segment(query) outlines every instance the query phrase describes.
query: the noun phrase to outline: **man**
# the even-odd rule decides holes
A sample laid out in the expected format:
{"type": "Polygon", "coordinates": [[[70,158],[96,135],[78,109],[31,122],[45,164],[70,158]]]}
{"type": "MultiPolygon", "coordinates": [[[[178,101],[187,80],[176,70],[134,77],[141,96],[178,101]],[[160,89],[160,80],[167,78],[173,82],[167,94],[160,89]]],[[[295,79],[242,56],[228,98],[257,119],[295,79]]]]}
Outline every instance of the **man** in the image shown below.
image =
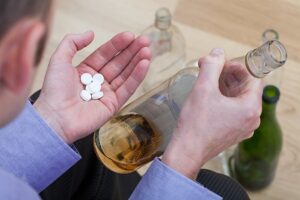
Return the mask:
{"type": "MultiPolygon", "coordinates": [[[[85,33],[66,36],[54,53],[49,63],[48,69],[40,96],[33,106],[26,102],[32,81],[33,75],[41,54],[51,19],[51,0],[2,0],[0,4],[1,15],[0,40],[0,126],[4,127],[0,131],[0,199],[39,199],[37,193],[44,189],[80,159],[80,155],[70,145],[78,139],[85,137],[109,120],[122,106],[134,92],[145,76],[149,65],[151,54],[148,47],[149,41],[143,37],[135,37],[131,32],[119,33],[76,66],[72,66],[72,59],[77,52],[87,46],[93,41],[94,35],[91,31],[85,33]],[[103,74],[105,78],[103,89],[105,95],[101,100],[86,102],[82,101],[79,96],[82,86],[79,80],[80,75],[85,72],[94,73],[99,72],[103,74]],[[12,121],[21,111],[20,115],[12,121]]],[[[251,136],[253,131],[259,124],[259,117],[261,110],[261,82],[247,75],[247,84],[236,93],[229,97],[223,95],[219,88],[219,78],[224,68],[228,74],[240,75],[230,67],[236,64],[225,63],[224,51],[220,49],[214,49],[210,54],[199,61],[201,67],[198,79],[182,110],[177,127],[174,131],[173,137],[162,159],[156,159],[133,193],[130,199],[220,199],[222,198],[194,181],[204,163],[231,145],[251,136]]]]}

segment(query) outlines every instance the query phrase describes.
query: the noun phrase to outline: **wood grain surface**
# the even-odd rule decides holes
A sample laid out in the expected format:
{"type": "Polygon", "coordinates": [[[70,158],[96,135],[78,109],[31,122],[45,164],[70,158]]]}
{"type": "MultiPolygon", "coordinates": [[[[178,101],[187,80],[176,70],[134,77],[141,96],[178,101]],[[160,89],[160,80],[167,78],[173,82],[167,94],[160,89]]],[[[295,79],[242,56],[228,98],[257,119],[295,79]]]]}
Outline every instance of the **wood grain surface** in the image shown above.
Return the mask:
{"type": "MultiPolygon", "coordinates": [[[[275,180],[267,189],[257,192],[250,192],[251,198],[260,200],[279,199],[300,199],[300,161],[299,157],[300,147],[300,53],[299,41],[300,37],[300,1],[293,0],[187,0],[86,0],[61,0],[57,2],[54,15],[53,24],[47,48],[42,62],[39,67],[32,92],[41,87],[50,56],[64,35],[68,33],[79,33],[94,29],[96,37],[92,45],[83,50],[76,56],[74,63],[78,63],[102,43],[109,39],[116,33],[129,30],[137,34],[153,22],[155,10],[162,6],[168,7],[174,15],[174,24],[178,26],[186,39],[187,61],[207,54],[213,47],[221,47],[225,49],[228,58],[233,58],[244,54],[249,50],[261,44],[261,33],[268,28],[274,28],[279,32],[281,41],[286,45],[289,58],[287,63],[284,67],[283,81],[281,87],[282,96],[278,108],[278,117],[283,130],[284,138],[284,144],[275,180]]],[[[146,167],[139,171],[143,173],[146,167]]]]}

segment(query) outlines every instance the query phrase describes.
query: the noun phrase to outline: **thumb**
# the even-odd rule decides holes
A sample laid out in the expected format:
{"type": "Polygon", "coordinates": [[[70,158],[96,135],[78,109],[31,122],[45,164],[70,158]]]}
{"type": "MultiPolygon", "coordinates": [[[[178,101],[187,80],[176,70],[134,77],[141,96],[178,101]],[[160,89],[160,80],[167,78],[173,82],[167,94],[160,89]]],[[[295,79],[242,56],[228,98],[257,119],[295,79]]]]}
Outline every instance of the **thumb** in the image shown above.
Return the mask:
{"type": "Polygon", "coordinates": [[[64,63],[71,63],[73,58],[77,52],[78,51],[84,48],[90,44],[93,40],[94,38],[94,34],[91,30],[81,34],[70,34],[66,35],[57,48],[54,53],[51,59],[51,61],[57,63],[57,62],[64,63]]]}
{"type": "Polygon", "coordinates": [[[198,80],[200,81],[207,80],[212,83],[214,84],[214,86],[218,87],[219,82],[219,78],[222,71],[224,67],[225,59],[225,54],[223,50],[223,49],[216,48],[212,50],[208,56],[201,58],[200,59],[198,64],[200,68],[200,71],[198,80]]]}

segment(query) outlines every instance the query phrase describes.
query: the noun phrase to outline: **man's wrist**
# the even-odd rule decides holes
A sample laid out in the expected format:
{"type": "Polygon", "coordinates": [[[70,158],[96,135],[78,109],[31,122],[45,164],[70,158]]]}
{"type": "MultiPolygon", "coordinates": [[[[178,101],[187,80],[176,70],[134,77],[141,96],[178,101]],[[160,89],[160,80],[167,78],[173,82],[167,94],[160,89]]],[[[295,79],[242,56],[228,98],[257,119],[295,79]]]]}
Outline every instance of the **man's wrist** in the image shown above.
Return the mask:
{"type": "Polygon", "coordinates": [[[204,163],[201,160],[203,159],[200,159],[199,152],[197,152],[198,158],[197,156],[197,160],[194,159],[184,151],[184,148],[177,142],[173,140],[172,140],[168,146],[165,152],[162,157],[162,162],[163,162],[171,168],[175,170],[185,176],[193,180],[195,180],[201,168],[204,163]]]}
{"type": "Polygon", "coordinates": [[[43,102],[39,99],[37,99],[37,100],[33,105],[34,108],[48,125],[62,140],[68,144],[69,144],[73,143],[71,141],[64,133],[63,127],[61,125],[58,121],[59,117],[56,112],[51,109],[51,108],[47,103],[43,102]]]}

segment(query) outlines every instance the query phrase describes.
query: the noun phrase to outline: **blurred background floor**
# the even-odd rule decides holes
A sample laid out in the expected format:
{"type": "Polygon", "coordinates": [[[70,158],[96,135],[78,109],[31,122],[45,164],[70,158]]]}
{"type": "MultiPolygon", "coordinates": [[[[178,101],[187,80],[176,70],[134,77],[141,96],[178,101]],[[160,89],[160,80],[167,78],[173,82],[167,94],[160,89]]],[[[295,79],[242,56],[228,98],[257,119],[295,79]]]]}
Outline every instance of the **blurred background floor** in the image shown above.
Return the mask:
{"type": "Polygon", "coordinates": [[[145,28],[154,22],[154,13],[159,7],[166,6],[173,12],[174,22],[181,30],[186,40],[187,61],[208,54],[213,47],[221,47],[225,49],[228,59],[244,55],[247,51],[260,45],[262,32],[266,29],[272,28],[278,31],[280,36],[280,41],[286,45],[289,58],[285,68],[281,90],[282,94],[278,109],[278,118],[283,130],[284,138],[284,144],[275,180],[271,186],[264,190],[250,193],[251,199],[300,199],[300,161],[299,157],[300,147],[300,69],[300,48],[299,43],[300,35],[298,31],[300,27],[300,2],[296,0],[227,0],[163,0],[121,0],[61,0],[57,2],[54,20],[47,48],[42,62],[39,67],[33,90],[35,91],[41,88],[50,56],[64,35],[68,33],[80,33],[92,29],[95,33],[95,40],[92,45],[81,51],[74,60],[74,65],[84,58],[101,44],[109,39],[116,33],[128,30],[138,34],[145,28]]]}

